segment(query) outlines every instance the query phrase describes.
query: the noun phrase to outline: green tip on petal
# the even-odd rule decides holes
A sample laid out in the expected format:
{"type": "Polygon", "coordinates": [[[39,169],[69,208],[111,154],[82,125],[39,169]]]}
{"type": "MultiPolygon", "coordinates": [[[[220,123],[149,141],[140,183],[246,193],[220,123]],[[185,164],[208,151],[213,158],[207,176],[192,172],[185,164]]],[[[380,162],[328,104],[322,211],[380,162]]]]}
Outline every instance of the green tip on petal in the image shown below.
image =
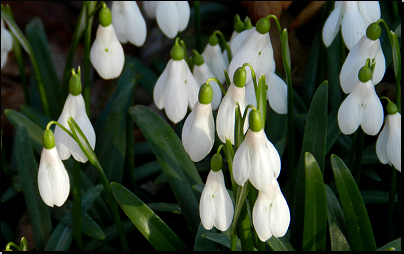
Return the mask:
{"type": "Polygon", "coordinates": [[[204,63],[204,59],[195,49],[194,54],[195,55],[193,59],[194,63],[198,66],[200,66],[204,63]]]}
{"type": "Polygon", "coordinates": [[[234,84],[238,87],[241,88],[245,86],[247,73],[245,69],[243,67],[239,67],[235,72],[235,73],[233,77],[234,84]]]}
{"type": "Polygon", "coordinates": [[[73,73],[69,81],[69,91],[72,95],[77,96],[82,93],[82,88],[80,79],[79,75],[73,72],[73,73]]]}
{"type": "Polygon", "coordinates": [[[44,148],[49,149],[47,150],[54,148],[55,146],[55,140],[54,135],[52,130],[45,130],[43,134],[43,144],[44,148]]]}
{"type": "Polygon", "coordinates": [[[218,44],[219,42],[219,40],[215,33],[214,33],[210,36],[209,40],[209,44],[212,46],[214,46],[218,44]]]}
{"type": "Polygon", "coordinates": [[[256,27],[256,31],[262,34],[265,34],[269,32],[270,28],[270,22],[267,18],[263,17],[265,18],[262,18],[257,22],[256,27]]]}
{"type": "Polygon", "coordinates": [[[366,31],[366,34],[368,38],[372,40],[378,40],[381,34],[381,29],[380,25],[375,22],[369,25],[366,31]]]}
{"type": "Polygon", "coordinates": [[[398,111],[398,109],[395,103],[391,101],[389,101],[386,107],[387,112],[389,115],[393,115],[397,113],[398,111]]]}
{"type": "Polygon", "coordinates": [[[213,91],[210,85],[211,84],[208,84],[204,83],[200,88],[198,96],[198,99],[201,104],[207,104],[211,103],[213,95],[213,91]]]}
{"type": "Polygon", "coordinates": [[[100,24],[104,27],[106,27],[110,25],[112,21],[112,17],[110,9],[105,5],[101,8],[101,9],[99,13],[99,18],[100,24]]]}
{"type": "Polygon", "coordinates": [[[216,172],[219,172],[217,171],[221,170],[222,166],[222,156],[219,154],[214,154],[211,160],[211,169],[216,172]]]}
{"type": "Polygon", "coordinates": [[[369,81],[372,77],[372,72],[370,68],[366,66],[365,66],[361,68],[358,74],[358,77],[360,81],[364,83],[369,81]]]}
{"type": "Polygon", "coordinates": [[[244,26],[246,31],[247,30],[252,29],[254,27],[251,22],[251,19],[247,16],[244,21],[244,26]]]}
{"type": "Polygon", "coordinates": [[[263,122],[261,114],[258,110],[255,109],[251,111],[249,115],[249,127],[252,131],[257,132],[259,132],[263,127],[263,122]]]}

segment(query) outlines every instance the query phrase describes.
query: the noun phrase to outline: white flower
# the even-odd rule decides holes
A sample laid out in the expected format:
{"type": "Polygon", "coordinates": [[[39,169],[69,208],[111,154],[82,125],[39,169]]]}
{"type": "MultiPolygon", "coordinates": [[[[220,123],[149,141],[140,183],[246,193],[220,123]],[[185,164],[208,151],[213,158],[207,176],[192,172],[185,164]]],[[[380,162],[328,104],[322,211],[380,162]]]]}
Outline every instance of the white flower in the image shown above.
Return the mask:
{"type": "Polygon", "coordinates": [[[153,96],[155,104],[160,110],[164,108],[167,116],[172,122],[177,123],[185,117],[188,105],[192,109],[198,99],[198,85],[187,64],[184,59],[178,61],[170,59],[166,67],[156,83],[154,89],[153,96]]]}
{"type": "MultiPolygon", "coordinates": [[[[71,94],[69,94],[64,105],[62,113],[57,121],[67,129],[71,131],[69,126],[67,122],[68,117],[72,117],[76,122],[86,137],[93,150],[95,146],[96,137],[95,134],[94,129],[86,113],[84,100],[81,94],[74,96],[71,94]]],[[[72,155],[74,159],[80,162],[85,163],[88,159],[82,151],[76,141],[75,141],[64,131],[60,127],[56,126],[54,135],[55,137],[55,143],[61,159],[66,160],[72,155]]]]}
{"type": "Polygon", "coordinates": [[[225,81],[225,77],[224,72],[227,68],[226,62],[221,51],[219,44],[214,45],[214,46],[210,45],[208,42],[202,54],[203,59],[204,58],[205,62],[211,71],[218,80],[222,83],[225,81]]]}
{"type": "Polygon", "coordinates": [[[358,75],[359,70],[365,65],[367,58],[370,58],[370,60],[375,59],[375,67],[373,71],[372,81],[374,85],[377,85],[382,79],[385,73],[386,67],[385,58],[381,46],[379,39],[375,40],[376,41],[369,39],[365,34],[355,46],[349,53],[341,69],[340,78],[340,83],[344,93],[350,93],[353,88],[355,83],[359,80],[358,75]]]}
{"type": "MultiPolygon", "coordinates": [[[[206,63],[203,63],[203,64],[199,66],[195,64],[193,70],[193,74],[197,83],[199,87],[204,83],[206,82],[208,78],[212,77],[216,77],[217,78],[210,70],[206,63]]],[[[211,104],[212,104],[212,109],[215,110],[219,107],[222,98],[222,94],[221,90],[219,86],[214,80],[208,82],[211,86],[213,91],[213,96],[211,104]]]]}
{"type": "Polygon", "coordinates": [[[92,46],[90,53],[90,59],[93,66],[101,77],[104,79],[113,79],[119,76],[123,69],[125,59],[123,49],[121,44],[118,40],[112,23],[106,27],[99,25],[97,30],[96,37],[92,46]]]}
{"type": "Polygon", "coordinates": [[[188,1],[159,1],[156,8],[156,17],[157,23],[161,30],[167,37],[172,39],[176,36],[178,32],[184,31],[188,24],[190,16],[190,9],[188,1]]]}
{"type": "Polygon", "coordinates": [[[215,172],[211,170],[207,178],[205,186],[201,195],[200,203],[199,207],[201,222],[204,228],[208,230],[212,229],[213,226],[222,231],[226,231],[230,227],[232,220],[234,212],[233,204],[225,186],[222,170],[215,172]]]}
{"type": "Polygon", "coordinates": [[[358,80],[355,84],[351,93],[345,98],[340,107],[338,113],[338,122],[341,132],[347,135],[349,135],[356,131],[360,124],[365,133],[369,135],[376,135],[379,131],[383,123],[383,107],[376,93],[375,88],[371,80],[365,83],[358,80]]]}
{"type": "Polygon", "coordinates": [[[118,40],[122,43],[127,43],[128,41],[133,44],[137,46],[142,46],[146,39],[146,34],[147,34],[145,21],[135,1],[113,1],[111,11],[112,19],[118,40]]]}
{"type": "Polygon", "coordinates": [[[386,119],[386,123],[379,135],[376,144],[376,152],[379,159],[383,164],[393,164],[396,169],[401,172],[401,113],[397,113],[392,115],[387,115],[386,119]]]}
{"type": "Polygon", "coordinates": [[[3,19],[1,19],[1,69],[3,68],[7,60],[8,56],[8,52],[11,51],[12,47],[12,38],[10,33],[6,30],[3,19]]]}
{"type": "MultiPolygon", "coordinates": [[[[236,103],[237,102],[239,103],[241,114],[243,114],[246,106],[245,87],[240,88],[231,83],[226,94],[222,100],[218,110],[216,123],[216,127],[218,136],[223,143],[226,143],[226,139],[230,140],[231,144],[234,144],[235,115],[236,103]]],[[[247,124],[243,127],[246,131],[247,124]]]]}
{"type": "Polygon", "coordinates": [[[143,1],[143,9],[146,15],[149,19],[154,19],[156,16],[156,11],[157,5],[159,1],[143,1]]]}
{"type": "Polygon", "coordinates": [[[366,32],[367,27],[372,23],[380,19],[380,4],[376,1],[335,1],[335,8],[327,19],[323,28],[323,38],[324,44],[328,47],[331,45],[341,26],[342,34],[345,44],[350,51],[366,32]]]}
{"type": "Polygon", "coordinates": [[[273,236],[278,237],[283,237],[286,233],[290,223],[290,213],[288,205],[281,191],[278,183],[276,179],[273,179],[270,185],[270,188],[268,192],[259,191],[257,199],[254,205],[252,217],[254,227],[257,234],[261,241],[265,242],[273,236]]]}
{"type": "Polygon", "coordinates": [[[212,148],[214,143],[215,135],[214,123],[211,104],[202,104],[198,101],[197,101],[192,111],[187,118],[184,123],[182,134],[182,142],[185,149],[190,156],[193,162],[197,162],[202,160],[210,152],[212,148]]]}
{"type": "Polygon", "coordinates": [[[257,132],[255,132],[249,129],[244,140],[234,155],[233,168],[233,175],[234,179],[238,185],[243,186],[245,182],[249,179],[253,186],[260,191],[265,192],[269,192],[271,187],[270,183],[280,175],[281,165],[280,157],[276,149],[268,139],[263,129],[257,132]]]}
{"type": "Polygon", "coordinates": [[[63,205],[67,199],[69,195],[70,187],[69,177],[64,165],[59,157],[58,152],[56,147],[49,149],[43,148],[41,155],[38,174],[38,186],[40,195],[45,204],[51,207],[55,205],[59,207],[63,205]]]}

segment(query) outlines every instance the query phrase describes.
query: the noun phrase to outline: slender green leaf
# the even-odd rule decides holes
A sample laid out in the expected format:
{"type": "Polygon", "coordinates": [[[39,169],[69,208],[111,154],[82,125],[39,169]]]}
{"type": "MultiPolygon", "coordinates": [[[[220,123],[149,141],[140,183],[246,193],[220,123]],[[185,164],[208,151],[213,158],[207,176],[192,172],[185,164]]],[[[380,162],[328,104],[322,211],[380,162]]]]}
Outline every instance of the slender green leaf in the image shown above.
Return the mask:
{"type": "Polygon", "coordinates": [[[30,106],[23,105],[19,108],[21,108],[21,112],[36,124],[42,128],[43,130],[45,129],[47,125],[52,119],[44,114],[42,111],[40,111],[37,109],[30,106]]]}
{"type": "Polygon", "coordinates": [[[366,147],[363,151],[362,164],[381,164],[381,163],[376,153],[376,143],[374,143],[366,147]]]}
{"type": "Polygon", "coordinates": [[[392,48],[393,65],[396,79],[400,84],[401,78],[401,56],[400,45],[398,41],[397,36],[393,31],[389,31],[393,43],[392,48]]]}
{"type": "Polygon", "coordinates": [[[137,181],[152,175],[163,172],[162,171],[162,169],[158,161],[152,161],[154,162],[150,162],[136,168],[135,169],[134,180],[137,181]]]}
{"type": "MultiPolygon", "coordinates": [[[[340,40],[341,33],[337,33],[336,37],[329,47],[326,50],[326,59],[328,75],[328,80],[330,85],[329,89],[332,96],[329,97],[330,103],[330,110],[338,110],[341,104],[343,96],[342,90],[340,86],[339,77],[341,68],[341,64],[340,59],[341,59],[340,48],[341,38],[340,40]]],[[[321,30],[323,26],[319,26],[321,30]]]]}
{"type": "Polygon", "coordinates": [[[338,109],[335,109],[331,111],[327,119],[327,127],[326,146],[326,150],[325,154],[328,154],[333,146],[340,136],[341,132],[338,124],[337,113],[338,113],[338,109]]]}
{"type": "Polygon", "coordinates": [[[70,247],[73,237],[72,239],[72,234],[73,230],[72,227],[67,226],[61,222],[60,222],[56,228],[53,231],[46,245],[45,250],[46,251],[68,251],[70,247]]]}
{"type": "Polygon", "coordinates": [[[378,249],[378,251],[401,251],[401,237],[389,243],[378,249]]]}
{"type": "Polygon", "coordinates": [[[13,230],[11,228],[5,221],[1,220],[1,233],[5,240],[5,242],[11,242],[15,240],[15,238],[13,230]]]}
{"type": "Polygon", "coordinates": [[[289,241],[286,237],[282,237],[278,238],[273,236],[268,240],[266,242],[267,244],[272,250],[277,251],[295,251],[295,250],[289,241]]]}
{"type": "Polygon", "coordinates": [[[14,110],[10,109],[6,109],[5,108],[4,113],[7,118],[13,125],[16,129],[20,126],[21,126],[25,127],[28,133],[28,136],[32,145],[33,149],[39,154],[41,153],[43,147],[42,143],[43,129],[42,129],[36,124],[27,118],[27,117],[20,113],[14,110]]]}
{"type": "Polygon", "coordinates": [[[331,155],[331,163],[337,187],[347,229],[348,241],[352,250],[354,251],[359,250],[376,250],[376,245],[367,211],[356,183],[349,170],[342,160],[337,155],[331,155]]]}
{"type": "Polygon", "coordinates": [[[180,239],[152,210],[132,193],[124,187],[118,183],[111,183],[111,188],[114,196],[120,206],[132,222],[149,242],[156,250],[186,250],[187,246],[180,239]]]}
{"type": "Polygon", "coordinates": [[[202,226],[204,225],[200,224],[199,227],[196,238],[195,237],[194,251],[217,251],[218,249],[217,243],[213,241],[211,241],[203,237],[202,238],[202,234],[206,234],[207,233],[212,232],[216,233],[217,232],[216,228],[212,228],[211,230],[207,230],[202,226]]]}
{"type": "Polygon", "coordinates": [[[315,158],[309,152],[305,152],[305,208],[304,217],[303,244],[302,251],[306,250],[325,251],[326,243],[327,213],[326,194],[322,175],[318,164],[315,158]]]}
{"type": "Polygon", "coordinates": [[[148,203],[147,206],[154,211],[158,211],[171,212],[177,214],[182,214],[181,209],[178,204],[164,203],[148,203]]]}
{"type": "Polygon", "coordinates": [[[156,84],[158,77],[156,74],[138,59],[127,55],[125,60],[130,62],[134,64],[134,70],[135,76],[139,83],[152,95],[153,93],[154,85],[156,84]]]}
{"type": "MultiPolygon", "coordinates": [[[[389,201],[389,192],[385,191],[373,190],[361,190],[360,192],[363,199],[363,202],[366,204],[387,204],[389,201]]],[[[398,202],[398,197],[396,193],[395,195],[395,201],[393,202],[398,202]]]]}
{"type": "Polygon", "coordinates": [[[192,233],[195,237],[200,223],[199,212],[199,199],[200,195],[192,189],[192,185],[203,183],[195,167],[189,156],[184,149],[181,141],[168,124],[159,116],[156,113],[144,106],[139,105],[129,109],[130,113],[149,143],[160,164],[168,178],[170,185],[192,233]]]}
{"type": "Polygon", "coordinates": [[[26,204],[31,219],[31,223],[33,230],[34,239],[37,250],[44,250],[46,242],[48,241],[52,228],[48,207],[42,200],[39,193],[37,180],[38,166],[33,153],[27,130],[25,127],[21,126],[17,128],[15,139],[15,155],[17,159],[17,166],[19,174],[21,177],[22,186],[26,204]]]}
{"type": "MultiPolygon", "coordinates": [[[[208,239],[212,241],[220,244],[228,248],[230,248],[231,243],[231,239],[229,235],[226,235],[222,233],[213,233],[209,232],[201,235],[204,238],[208,239]]],[[[237,251],[241,251],[242,250],[241,246],[241,242],[240,239],[237,238],[236,249],[237,251]]]]}
{"type": "Polygon", "coordinates": [[[377,182],[381,182],[381,178],[380,177],[375,171],[375,170],[369,168],[369,169],[362,170],[362,174],[377,182]]]}
{"type": "Polygon", "coordinates": [[[21,190],[16,190],[13,186],[9,186],[4,192],[1,197],[1,203],[6,202],[6,201],[11,199],[17,195],[17,194],[21,192],[21,190]]]}
{"type": "Polygon", "coordinates": [[[333,191],[329,186],[325,184],[325,188],[327,199],[327,213],[329,229],[331,244],[331,251],[349,251],[350,247],[348,241],[346,237],[346,230],[345,226],[343,213],[339,203],[333,191]]]}
{"type": "Polygon", "coordinates": [[[101,183],[90,188],[82,195],[81,200],[82,212],[87,212],[90,208],[91,206],[100,194],[104,189],[103,185],[101,183]]]}

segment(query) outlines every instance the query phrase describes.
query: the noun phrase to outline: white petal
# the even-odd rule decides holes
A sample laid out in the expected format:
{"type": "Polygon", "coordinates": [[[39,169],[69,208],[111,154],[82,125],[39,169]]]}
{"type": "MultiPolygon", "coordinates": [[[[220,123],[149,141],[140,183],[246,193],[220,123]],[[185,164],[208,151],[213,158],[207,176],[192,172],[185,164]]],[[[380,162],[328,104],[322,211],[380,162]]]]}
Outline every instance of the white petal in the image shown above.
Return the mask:
{"type": "Polygon", "coordinates": [[[3,68],[7,60],[8,56],[8,52],[11,51],[12,47],[12,38],[10,32],[5,29],[4,22],[2,18],[1,21],[1,69],[3,68]]]}
{"type": "Polygon", "coordinates": [[[374,85],[377,85],[383,79],[386,69],[386,63],[384,55],[382,51],[381,45],[379,40],[377,40],[374,42],[375,46],[375,56],[374,56],[376,64],[373,72],[372,79],[374,85]]]}
{"type": "Polygon", "coordinates": [[[388,120],[389,133],[387,143],[387,153],[390,160],[396,169],[401,172],[401,115],[400,113],[396,113],[396,114],[388,116],[388,120]]]}
{"type": "Polygon", "coordinates": [[[378,97],[372,82],[370,81],[363,84],[363,88],[366,89],[366,97],[363,103],[363,113],[361,125],[365,133],[369,135],[376,135],[379,131],[383,123],[383,108],[379,98],[378,97]]]}
{"type": "Polygon", "coordinates": [[[378,1],[358,1],[359,9],[360,12],[366,22],[367,26],[368,25],[373,22],[376,22],[381,16],[380,5],[378,1]]]}
{"type": "Polygon", "coordinates": [[[271,224],[270,217],[271,207],[271,203],[273,198],[271,193],[266,193],[259,190],[257,199],[254,205],[253,210],[252,218],[254,227],[257,234],[259,238],[262,242],[266,242],[270,238],[272,237],[271,224]]]}
{"type": "Polygon", "coordinates": [[[356,44],[366,33],[367,26],[364,19],[359,11],[359,7],[357,2],[350,2],[346,2],[346,7],[344,16],[342,20],[341,29],[343,38],[346,45],[350,51],[356,44]]]}
{"type": "MultiPolygon", "coordinates": [[[[237,150],[234,156],[233,165],[233,175],[234,179],[238,185],[243,186],[249,177],[250,173],[251,157],[250,159],[251,154],[249,140],[248,142],[247,135],[246,137],[240,146],[237,150]]],[[[247,134],[248,136],[248,131],[247,134]]]]}
{"type": "Polygon", "coordinates": [[[100,24],[97,30],[96,37],[90,51],[90,59],[93,66],[101,77],[104,79],[112,79],[118,77],[121,73],[123,69],[124,63],[124,54],[122,46],[118,40],[116,36],[115,31],[111,23],[108,27],[104,27],[100,24]]]}
{"type": "Polygon", "coordinates": [[[249,37],[254,30],[253,29],[249,29],[242,32],[233,39],[230,44],[230,47],[232,55],[233,57],[238,51],[238,50],[242,47],[249,37]]]}
{"type": "Polygon", "coordinates": [[[178,10],[177,6],[174,1],[159,1],[156,11],[156,17],[157,23],[161,30],[168,38],[173,39],[177,34],[179,30],[179,22],[180,22],[178,10]]]}
{"type": "Polygon", "coordinates": [[[146,15],[149,19],[154,19],[156,16],[156,12],[158,1],[144,1],[143,4],[143,9],[146,15]]]}
{"type": "Polygon", "coordinates": [[[376,153],[381,163],[386,164],[390,162],[390,160],[387,154],[387,142],[389,135],[389,129],[387,125],[387,118],[390,116],[387,116],[386,119],[386,123],[385,125],[379,134],[376,144],[376,153]]]}
{"type": "Polygon", "coordinates": [[[69,177],[65,168],[61,160],[60,159],[56,148],[55,147],[51,149],[47,149],[43,148],[40,161],[38,175],[38,184],[39,192],[43,201],[49,206],[53,207],[53,205],[62,206],[65,202],[69,194],[70,188],[69,177]]]}
{"type": "Polygon", "coordinates": [[[191,108],[189,109],[193,109],[193,107],[198,100],[199,87],[200,87],[197,82],[184,59],[181,60],[186,77],[185,78],[185,82],[187,91],[188,105],[191,108]]]}
{"type": "Polygon", "coordinates": [[[285,82],[278,76],[273,72],[271,70],[266,76],[266,84],[268,85],[267,94],[267,99],[272,109],[279,114],[287,114],[288,109],[287,106],[287,86],[285,82]]]}
{"type": "Polygon", "coordinates": [[[215,172],[212,169],[209,174],[213,176],[209,181],[217,181],[217,188],[213,198],[215,205],[215,209],[214,226],[218,229],[222,231],[226,231],[230,227],[233,217],[234,211],[233,204],[231,200],[230,196],[225,186],[222,170],[215,172]]]}
{"type": "Polygon", "coordinates": [[[164,94],[166,83],[168,78],[168,74],[170,73],[171,66],[174,60],[170,59],[165,68],[163,72],[158,79],[154,87],[153,94],[154,103],[156,104],[157,108],[161,109],[160,110],[164,108],[164,94]]]}
{"type": "Polygon", "coordinates": [[[183,31],[187,27],[190,17],[190,7],[188,1],[175,1],[176,6],[177,6],[179,17],[179,32],[183,31]]]}
{"type": "Polygon", "coordinates": [[[274,198],[272,203],[269,221],[270,221],[272,234],[276,237],[283,237],[286,233],[288,229],[290,222],[290,213],[289,208],[285,199],[280,189],[278,182],[274,178],[272,185],[271,191],[275,192],[274,193],[274,198]]]}
{"type": "Polygon", "coordinates": [[[257,107],[256,97],[255,92],[253,81],[252,79],[250,82],[246,83],[245,88],[245,95],[247,104],[249,104],[255,107],[257,107]]]}
{"type": "Polygon", "coordinates": [[[348,95],[342,103],[339,109],[338,114],[338,122],[341,132],[346,135],[349,135],[356,131],[360,124],[362,120],[362,103],[361,90],[360,92],[361,84],[359,80],[353,90],[351,94],[348,95]]]}
{"type": "Polygon", "coordinates": [[[322,32],[322,36],[324,44],[328,47],[330,46],[338,32],[339,32],[341,23],[342,23],[342,17],[343,13],[341,13],[341,4],[337,5],[336,3],[335,9],[331,12],[324,25],[322,32]]]}
{"type": "MultiPolygon", "coordinates": [[[[201,196],[199,207],[201,222],[204,228],[208,230],[212,229],[215,217],[215,212],[214,205],[215,205],[212,197],[213,191],[212,192],[211,182],[207,180],[201,196]]],[[[208,174],[208,178],[209,180],[209,176],[208,174]]]]}
{"type": "Polygon", "coordinates": [[[224,70],[228,69],[227,68],[226,62],[224,58],[223,57],[219,44],[212,46],[208,43],[205,48],[202,54],[202,56],[204,59],[210,70],[218,80],[222,83],[224,83],[225,79],[224,70]]]}
{"type": "Polygon", "coordinates": [[[112,22],[114,26],[118,38],[121,43],[125,43],[129,40],[133,44],[137,46],[141,46],[144,44],[146,37],[146,24],[140,11],[135,1],[116,1],[112,3],[111,13],[112,15],[112,22]]]}
{"type": "Polygon", "coordinates": [[[200,161],[205,158],[207,154],[211,151],[214,143],[214,122],[212,113],[212,109],[210,104],[201,104],[197,101],[193,110],[185,121],[182,133],[182,141],[185,149],[190,156],[193,161],[196,162],[200,161]]]}

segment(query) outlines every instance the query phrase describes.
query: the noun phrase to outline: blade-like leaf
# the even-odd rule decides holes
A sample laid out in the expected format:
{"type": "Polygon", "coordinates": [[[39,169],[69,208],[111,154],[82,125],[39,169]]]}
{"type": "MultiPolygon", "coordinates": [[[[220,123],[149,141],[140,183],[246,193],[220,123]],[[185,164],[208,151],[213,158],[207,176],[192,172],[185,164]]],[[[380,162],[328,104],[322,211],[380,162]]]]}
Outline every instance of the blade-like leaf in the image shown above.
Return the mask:
{"type": "Polygon", "coordinates": [[[195,237],[200,223],[199,212],[199,200],[200,194],[192,189],[193,185],[203,183],[195,167],[189,156],[184,149],[181,141],[170,126],[159,116],[151,110],[144,106],[139,105],[129,109],[130,113],[149,143],[160,164],[168,178],[170,185],[192,233],[195,237]]]}
{"type": "Polygon", "coordinates": [[[378,251],[401,251],[401,237],[389,243],[378,249],[378,251]]]}
{"type": "Polygon", "coordinates": [[[160,211],[171,212],[177,214],[182,214],[180,207],[179,208],[178,204],[164,203],[148,203],[147,206],[154,211],[160,211]]]}
{"type": "Polygon", "coordinates": [[[46,242],[48,241],[52,228],[48,207],[42,200],[39,193],[37,178],[38,172],[38,165],[34,156],[27,131],[25,127],[21,126],[17,128],[15,139],[15,153],[17,160],[17,166],[21,181],[26,204],[30,216],[35,244],[37,250],[44,250],[46,242]]]}
{"type": "Polygon", "coordinates": [[[150,208],[139,199],[134,194],[118,183],[111,183],[111,188],[114,196],[120,206],[132,222],[149,242],[156,250],[186,250],[187,247],[181,240],[150,208]]]}
{"type": "Polygon", "coordinates": [[[45,250],[46,251],[68,251],[70,247],[73,237],[72,239],[72,234],[73,230],[72,227],[67,226],[61,222],[60,222],[56,228],[53,231],[46,245],[45,250]]]}
{"type": "Polygon", "coordinates": [[[196,238],[195,237],[194,251],[217,251],[218,249],[217,243],[213,241],[207,240],[206,238],[202,237],[202,234],[205,234],[210,232],[211,231],[215,233],[217,232],[216,228],[212,228],[211,230],[206,230],[200,223],[199,227],[196,238]]]}
{"type": "Polygon", "coordinates": [[[346,237],[346,230],[345,226],[343,213],[339,203],[334,193],[331,188],[327,185],[325,185],[326,194],[327,198],[327,213],[329,228],[331,244],[331,250],[336,251],[349,251],[350,247],[348,241],[346,237]]]}
{"type": "MultiPolygon", "coordinates": [[[[203,237],[212,241],[220,244],[228,248],[230,248],[231,243],[231,239],[230,236],[220,233],[209,233],[211,232],[200,235],[203,237]]],[[[240,239],[237,238],[236,249],[237,251],[241,251],[242,250],[241,246],[241,242],[240,239]]]]}
{"type": "Polygon", "coordinates": [[[303,245],[302,250],[308,250],[325,251],[326,243],[327,212],[326,195],[322,174],[315,158],[309,152],[305,152],[305,207],[304,218],[303,241],[303,245]]]}
{"type": "Polygon", "coordinates": [[[376,250],[376,245],[367,211],[356,183],[345,163],[336,155],[331,155],[331,163],[337,187],[347,229],[348,241],[352,250],[354,251],[359,250],[376,250]]]}
{"type": "Polygon", "coordinates": [[[135,179],[133,180],[137,181],[139,180],[155,174],[163,172],[162,171],[162,169],[158,161],[152,161],[154,162],[150,162],[136,168],[135,169],[134,177],[135,179]]]}
{"type": "Polygon", "coordinates": [[[267,244],[272,250],[277,251],[295,251],[295,250],[289,241],[286,237],[282,237],[278,238],[273,236],[268,240],[266,242],[267,244]]]}

